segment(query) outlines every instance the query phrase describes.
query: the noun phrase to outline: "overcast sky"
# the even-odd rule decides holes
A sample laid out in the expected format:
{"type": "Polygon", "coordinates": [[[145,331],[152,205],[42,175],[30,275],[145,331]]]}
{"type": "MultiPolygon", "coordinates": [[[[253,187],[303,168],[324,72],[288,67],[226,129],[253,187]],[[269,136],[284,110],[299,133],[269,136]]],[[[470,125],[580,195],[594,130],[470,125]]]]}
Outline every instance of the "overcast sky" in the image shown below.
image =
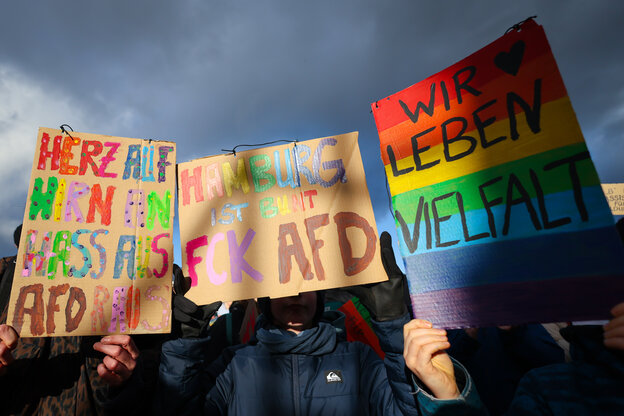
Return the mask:
{"type": "MultiPolygon", "coordinates": [[[[0,34],[0,175],[4,187],[0,201],[0,255],[13,255],[12,230],[22,221],[38,126],[56,128],[66,122],[76,131],[117,136],[177,141],[178,162],[215,154],[238,143],[254,144],[277,139],[307,139],[357,131],[378,226],[395,234],[388,207],[378,137],[369,103],[405,88],[449,66],[501,36],[507,28],[533,14],[544,27],[602,182],[624,182],[624,24],[624,1],[439,1],[345,0],[285,1],[183,0],[65,1],[3,1],[0,34]]],[[[180,262],[178,246],[175,261],[180,262]]]]}

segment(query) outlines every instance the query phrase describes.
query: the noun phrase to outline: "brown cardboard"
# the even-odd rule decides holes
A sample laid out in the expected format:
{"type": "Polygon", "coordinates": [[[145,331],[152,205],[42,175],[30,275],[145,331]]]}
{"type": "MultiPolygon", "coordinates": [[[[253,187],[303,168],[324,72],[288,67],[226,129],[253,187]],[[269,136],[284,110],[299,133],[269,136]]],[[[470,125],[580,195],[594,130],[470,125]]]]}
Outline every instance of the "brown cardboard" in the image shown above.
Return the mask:
{"type": "Polygon", "coordinates": [[[608,184],[601,184],[606,198],[613,215],[624,215],[624,183],[612,183],[608,184]]]}
{"type": "Polygon", "coordinates": [[[95,335],[117,333],[158,333],[170,331],[171,300],[171,278],[173,259],[174,180],[176,155],[175,144],[171,142],[124,138],[74,132],[67,134],[55,129],[39,128],[7,320],[23,336],[95,335]]]}
{"type": "Polygon", "coordinates": [[[381,281],[387,278],[380,262],[378,237],[357,140],[357,132],[341,135],[199,159],[178,165],[178,194],[184,275],[191,277],[192,286],[186,296],[198,304],[205,304],[219,300],[229,301],[269,296],[276,297],[295,295],[301,292],[381,281]]]}

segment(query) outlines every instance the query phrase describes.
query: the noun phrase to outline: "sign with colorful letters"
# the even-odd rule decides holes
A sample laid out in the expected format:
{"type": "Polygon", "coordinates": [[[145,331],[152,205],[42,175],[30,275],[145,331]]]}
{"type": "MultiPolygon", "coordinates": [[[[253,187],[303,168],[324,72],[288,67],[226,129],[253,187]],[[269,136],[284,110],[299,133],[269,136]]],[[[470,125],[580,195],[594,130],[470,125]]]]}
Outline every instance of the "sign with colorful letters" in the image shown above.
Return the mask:
{"type": "Polygon", "coordinates": [[[608,203],[613,215],[624,215],[624,183],[610,183],[608,184],[602,184],[603,190],[608,203]]]}
{"type": "Polygon", "coordinates": [[[59,130],[39,128],[7,320],[23,336],[91,335],[117,333],[151,333],[170,332],[170,303],[173,254],[173,228],[176,151],[175,144],[170,142],[123,138],[82,133],[65,133],[59,130]]]}
{"type": "Polygon", "coordinates": [[[301,292],[387,280],[385,273],[381,266],[375,221],[365,179],[356,133],[341,135],[199,159],[178,165],[178,202],[184,274],[191,277],[191,288],[186,296],[197,304],[264,297],[279,297],[295,295],[301,292]]]}
{"type": "Polygon", "coordinates": [[[620,302],[624,287],[624,253],[599,181],[558,69],[542,27],[530,20],[477,52],[446,69],[406,89],[372,104],[380,139],[382,157],[390,189],[402,255],[405,261],[414,313],[443,327],[458,327],[607,318],[610,307],[620,302]]]}

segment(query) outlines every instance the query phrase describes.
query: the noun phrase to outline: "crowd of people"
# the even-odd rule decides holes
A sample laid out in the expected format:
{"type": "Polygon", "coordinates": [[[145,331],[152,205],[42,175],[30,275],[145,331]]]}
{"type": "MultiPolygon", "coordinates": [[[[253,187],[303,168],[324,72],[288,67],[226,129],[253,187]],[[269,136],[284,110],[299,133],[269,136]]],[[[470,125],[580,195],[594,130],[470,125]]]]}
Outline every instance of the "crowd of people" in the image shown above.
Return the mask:
{"type": "MultiPolygon", "coordinates": [[[[213,319],[221,304],[197,305],[184,296],[191,283],[175,265],[172,334],[131,336],[22,338],[5,322],[16,257],[2,258],[0,273],[0,414],[58,414],[95,415],[105,414],[310,415],[419,415],[624,414],[624,303],[612,307],[613,318],[605,325],[535,324],[517,326],[448,330],[434,328],[431,322],[411,318],[405,278],[396,262],[388,232],[380,236],[381,257],[388,281],[343,289],[346,300],[352,297],[364,306],[384,357],[364,343],[348,341],[344,314],[327,307],[325,291],[307,292],[284,298],[263,298],[242,307],[230,306],[230,314],[213,319]],[[259,311],[253,335],[249,340],[238,335],[248,305],[259,311]]],[[[15,244],[19,243],[21,225],[15,232],[15,244]]]]}

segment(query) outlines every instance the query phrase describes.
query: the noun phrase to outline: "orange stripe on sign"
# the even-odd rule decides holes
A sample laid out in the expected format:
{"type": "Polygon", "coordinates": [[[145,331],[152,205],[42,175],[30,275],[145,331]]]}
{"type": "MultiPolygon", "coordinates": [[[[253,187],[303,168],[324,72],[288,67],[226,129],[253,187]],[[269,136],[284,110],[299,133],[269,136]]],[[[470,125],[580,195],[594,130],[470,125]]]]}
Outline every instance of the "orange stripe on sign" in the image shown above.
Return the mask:
{"type": "MultiPolygon", "coordinates": [[[[442,137],[441,130],[444,122],[454,117],[463,117],[467,120],[466,133],[476,129],[475,116],[481,124],[493,117],[497,121],[507,119],[509,115],[507,104],[507,93],[516,94],[533,109],[537,78],[534,73],[542,73],[541,82],[539,89],[541,105],[568,96],[552,55],[540,57],[527,65],[525,75],[518,74],[512,85],[509,81],[510,75],[500,76],[483,87],[483,93],[478,97],[469,96],[460,106],[456,101],[451,103],[451,110],[445,111],[444,106],[438,106],[432,118],[421,112],[417,124],[408,119],[379,133],[382,159],[385,165],[389,163],[387,145],[391,145],[396,159],[401,159],[412,154],[411,137],[434,128],[431,134],[427,134],[418,139],[419,147],[428,146],[434,146],[442,143],[442,137]]],[[[524,111],[521,106],[516,104],[513,108],[514,115],[524,111]]],[[[455,131],[448,131],[448,137],[454,137],[455,131]]]]}
{"type": "MultiPolygon", "coordinates": [[[[486,139],[494,145],[484,147],[476,132],[465,133],[473,139],[465,139],[449,144],[447,151],[449,155],[454,156],[453,160],[447,160],[444,145],[438,145],[420,152],[417,158],[422,167],[417,168],[415,158],[411,156],[396,161],[394,167],[397,171],[396,177],[391,164],[385,165],[391,195],[395,195],[459,177],[564,146],[584,142],[583,137],[568,96],[546,104],[542,108],[539,133],[534,133],[522,115],[518,117],[517,129],[519,136],[517,140],[510,140],[508,120],[502,120],[488,127],[486,139]],[[492,140],[505,135],[506,138],[497,142],[492,140]]],[[[419,143],[419,150],[423,148],[419,143]]]]}
{"type": "MultiPolygon", "coordinates": [[[[379,132],[409,119],[399,104],[399,100],[414,105],[421,100],[425,105],[429,104],[431,86],[434,82],[437,88],[435,100],[435,105],[443,105],[445,96],[440,88],[441,82],[445,84],[449,101],[457,101],[456,84],[461,84],[465,82],[474,89],[479,90],[493,79],[505,74],[494,62],[495,57],[502,52],[510,51],[513,45],[520,41],[525,43],[522,64],[517,75],[521,75],[525,71],[524,66],[541,56],[553,56],[542,28],[532,21],[523,24],[523,30],[519,32],[513,31],[464,59],[442,71],[424,80],[386,98],[371,104],[379,132]],[[472,76],[469,67],[473,67],[477,70],[472,76]]],[[[460,93],[463,99],[471,94],[465,90],[460,93]]],[[[507,81],[513,83],[513,78],[507,81]]],[[[539,71],[538,75],[545,72],[539,71]]]]}

